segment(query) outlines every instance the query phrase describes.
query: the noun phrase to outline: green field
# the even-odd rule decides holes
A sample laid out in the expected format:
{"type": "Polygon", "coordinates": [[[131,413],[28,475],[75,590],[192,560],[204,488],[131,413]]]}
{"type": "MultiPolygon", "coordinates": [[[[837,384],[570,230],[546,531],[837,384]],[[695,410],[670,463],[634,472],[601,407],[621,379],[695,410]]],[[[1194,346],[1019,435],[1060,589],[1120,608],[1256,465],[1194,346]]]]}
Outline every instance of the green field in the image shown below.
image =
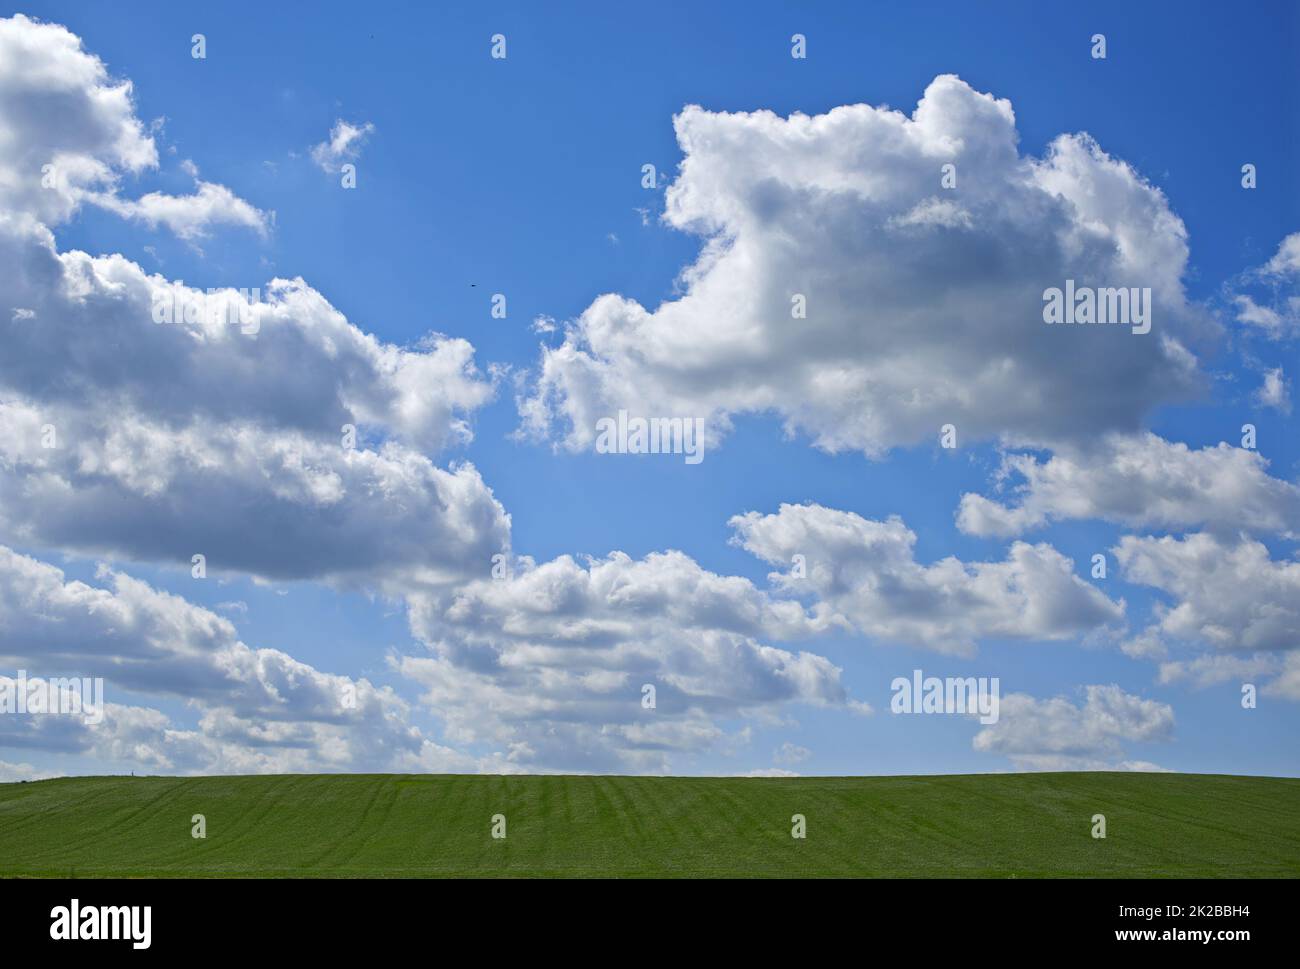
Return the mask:
{"type": "Polygon", "coordinates": [[[0,786],[0,875],[9,877],[184,876],[212,877],[377,876],[763,876],[1224,877],[1300,875],[1300,779],[1133,773],[1061,773],[916,777],[784,779],[441,775],[306,775],[180,778],[132,777],[70,778],[0,786]],[[793,814],[806,816],[807,839],[791,838],[793,814]],[[1106,815],[1107,839],[1091,837],[1093,814],[1106,815]],[[191,816],[206,816],[206,840],[191,837],[191,816]],[[506,838],[491,838],[492,816],[506,816],[506,838]]]}

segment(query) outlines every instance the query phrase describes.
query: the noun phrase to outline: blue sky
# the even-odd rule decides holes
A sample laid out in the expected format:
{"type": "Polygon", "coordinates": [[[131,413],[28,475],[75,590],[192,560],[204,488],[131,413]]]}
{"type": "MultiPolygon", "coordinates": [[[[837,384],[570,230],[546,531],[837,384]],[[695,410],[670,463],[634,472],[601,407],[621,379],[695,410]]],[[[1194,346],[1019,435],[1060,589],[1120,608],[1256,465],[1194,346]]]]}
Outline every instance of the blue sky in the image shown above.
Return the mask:
{"type": "MultiPolygon", "coordinates": [[[[271,277],[302,278],[357,329],[393,346],[413,348],[431,331],[470,342],[481,377],[498,368],[492,400],[465,410],[473,439],[427,453],[438,467],[469,460],[509,516],[510,550],[535,560],[679,550],[710,574],[742,577],[763,592],[775,567],[733,540],[732,516],[806,503],[878,522],[898,515],[915,535],[915,561],[1003,562],[1014,539],[1047,544],[1072,561],[1075,575],[1125,608],[1112,636],[979,634],[967,655],[903,640],[871,622],[785,639],[780,649],[812,652],[839,668],[838,687],[875,710],[864,716],[835,703],[724,701],[688,721],[718,729],[700,742],[587,758],[581,739],[542,719],[466,739],[467,712],[450,727],[443,706],[418,699],[428,684],[395,668],[391,658],[435,652],[453,633],[414,635],[401,583],[375,577],[284,579],[215,566],[207,582],[162,556],[11,528],[0,542],[92,585],[100,562],[213,611],[224,603],[243,644],[280,650],[315,669],[391,688],[422,735],[465,758],[437,762],[456,769],[491,769],[510,745],[558,735],[551,754],[510,760],[510,768],[740,773],[781,768],[808,774],[932,773],[1147,763],[1171,770],[1296,775],[1300,707],[1284,686],[1242,710],[1241,682],[1284,682],[1299,639],[1293,624],[1262,646],[1259,672],[1206,683],[1159,675],[1160,664],[1242,653],[1170,626],[1162,657],[1124,649],[1177,594],[1125,579],[1112,554],[1106,580],[1091,579],[1088,560],[1121,540],[1210,532],[1236,542],[1231,521],[1206,530],[1195,511],[1173,526],[1093,517],[1051,522],[1022,536],[974,534],[954,520],[962,494],[990,495],[1006,441],[985,433],[949,452],[930,439],[886,440],[881,455],[851,445],[829,454],[807,421],[790,434],[773,408],[725,407],[730,428],[698,467],[666,455],[606,455],[565,437],[565,410],[543,436],[523,434],[518,398],[534,394],[541,355],[606,292],[653,309],[690,289],[678,276],[700,256],[701,236],[660,219],[683,156],[672,118],[692,103],[712,115],[757,111],[818,116],[840,105],[885,105],[910,115],[935,77],[948,74],[1013,106],[1020,157],[1043,158],[1058,135],[1087,132],[1112,159],[1125,161],[1187,229],[1178,311],[1205,378],[1199,399],[1180,402],[1152,392],[1131,425],[1195,449],[1240,443],[1242,423],[1255,423],[1268,474],[1285,485],[1300,476],[1300,449],[1288,403],[1262,404],[1257,392],[1269,371],[1294,380],[1296,327],[1273,333],[1238,319],[1240,294],[1284,302],[1295,276],[1257,276],[1300,222],[1291,174],[1297,167],[1300,13],[1293,4],[1096,4],[1081,13],[1028,4],[928,4],[896,9],[843,4],[659,5],[647,12],[595,4],[321,6],[313,16],[273,5],[225,4],[211,10],[167,4],[30,3],[20,12],[68,28],[116,79],[131,79],[134,114],[153,129],[159,163],[122,175],[121,196],[194,191],[182,161],[275,220],[264,233],[214,224],[198,240],[87,202],[51,225],[59,250],[122,254],[148,272],[198,287],[262,287],[271,277]],[[1056,723],[1052,697],[1073,705],[1078,739],[1039,751],[1009,722],[977,750],[978,724],[963,716],[891,716],[889,682],[918,668],[937,676],[999,676],[1002,692],[1036,698],[1020,715],[1029,735],[1056,723]],[[309,154],[338,121],[374,125],[355,156],[357,187],[348,191],[309,154]],[[1116,686],[1135,723],[1108,733],[1084,704],[1087,685],[1116,686]],[[507,295],[507,319],[490,317],[491,294],[507,295]],[[1089,57],[1092,34],[1106,34],[1107,58],[1089,57]],[[508,57],[489,57],[492,34],[507,36],[508,57]],[[807,36],[808,57],[790,57],[791,34],[807,36]],[[1241,188],[1242,164],[1257,166],[1258,188],[1241,188]],[[654,191],[640,185],[646,162],[662,174],[654,191]],[[207,58],[191,57],[192,34],[206,35],[207,58]],[[805,749],[795,758],[773,756],[785,743],[805,749]],[[555,320],[556,332],[534,332],[539,316],[555,320]]],[[[86,740],[63,747],[20,739],[0,750],[0,761],[39,773],[231,769],[254,761],[114,758],[86,740]]],[[[206,710],[180,687],[151,692],[109,683],[110,699],[158,710],[189,731],[206,710]]],[[[1108,429],[1099,422],[1062,443],[1044,436],[1025,446],[1041,457],[1098,443],[1108,429]]],[[[1283,576],[1296,551],[1283,527],[1254,530],[1283,576]]],[[[600,733],[600,713],[564,704],[556,719],[600,733]]],[[[361,745],[339,769],[390,769],[396,765],[361,745]]],[[[1051,407],[1090,409],[1078,384],[1051,407]]],[[[856,247],[827,245],[849,263],[840,280],[855,278],[856,247]]],[[[1143,212],[1119,206],[1116,219],[1144,220],[1143,212]]],[[[891,274],[886,248],[872,270],[891,274]]],[[[832,220],[816,236],[837,238],[832,220]]]]}

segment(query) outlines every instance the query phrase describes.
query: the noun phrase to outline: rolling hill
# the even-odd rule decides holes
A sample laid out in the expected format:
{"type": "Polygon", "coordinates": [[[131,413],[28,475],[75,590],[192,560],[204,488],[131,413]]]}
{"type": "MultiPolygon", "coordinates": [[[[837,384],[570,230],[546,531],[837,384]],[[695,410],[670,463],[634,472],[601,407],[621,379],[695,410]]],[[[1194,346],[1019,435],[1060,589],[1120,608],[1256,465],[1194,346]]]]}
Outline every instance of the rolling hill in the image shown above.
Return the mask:
{"type": "Polygon", "coordinates": [[[0,875],[8,877],[443,877],[450,876],[1059,877],[1294,877],[1300,874],[1300,779],[1137,773],[1047,773],[908,777],[749,778],[445,775],[301,775],[194,777],[86,777],[0,785],[0,875]],[[1096,813],[1106,815],[1106,839],[1091,836],[1096,813]],[[794,814],[805,816],[806,838],[791,837],[794,814]],[[205,816],[206,839],[192,837],[193,815],[205,816]],[[504,815],[505,838],[493,838],[494,815],[504,815]]]}

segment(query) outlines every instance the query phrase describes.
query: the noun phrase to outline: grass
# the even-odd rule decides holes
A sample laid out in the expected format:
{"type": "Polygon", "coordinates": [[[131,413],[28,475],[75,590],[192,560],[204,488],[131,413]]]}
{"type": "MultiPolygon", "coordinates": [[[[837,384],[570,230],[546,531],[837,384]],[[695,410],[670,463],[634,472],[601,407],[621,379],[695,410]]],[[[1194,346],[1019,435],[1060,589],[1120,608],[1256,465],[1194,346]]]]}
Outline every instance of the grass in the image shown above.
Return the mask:
{"type": "Polygon", "coordinates": [[[1300,876],[1300,779],[1137,773],[1060,773],[1050,774],[788,779],[442,775],[304,775],[184,778],[124,777],[68,778],[0,786],[0,875],[8,877],[409,877],[488,876],[1249,877],[1300,876]],[[494,814],[506,815],[507,838],[495,841],[489,834],[494,814]],[[792,814],[807,818],[806,840],[791,838],[792,814]],[[191,837],[193,814],[206,816],[207,840],[191,837]],[[1107,838],[1091,837],[1094,814],[1106,815],[1107,838]]]}

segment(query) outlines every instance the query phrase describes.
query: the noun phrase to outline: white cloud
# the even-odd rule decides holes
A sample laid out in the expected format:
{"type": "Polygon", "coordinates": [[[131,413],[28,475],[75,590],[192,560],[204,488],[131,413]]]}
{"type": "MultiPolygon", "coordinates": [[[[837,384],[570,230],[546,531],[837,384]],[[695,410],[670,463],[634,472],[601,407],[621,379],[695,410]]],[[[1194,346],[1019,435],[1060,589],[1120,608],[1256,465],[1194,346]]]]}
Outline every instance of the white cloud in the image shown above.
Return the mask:
{"type": "Polygon", "coordinates": [[[1300,275],[1300,231],[1287,236],[1281,242],[1277,251],[1264,268],[1267,273],[1277,276],[1300,275]]]}
{"type": "Polygon", "coordinates": [[[10,327],[10,349],[0,361],[0,382],[22,394],[63,403],[112,396],[116,406],[177,420],[206,413],[234,420],[256,418],[339,438],[343,423],[368,424],[431,452],[471,437],[464,413],[487,403],[493,390],[475,371],[470,343],[433,334],[418,348],[406,349],[383,343],[353,325],[319,293],[301,279],[254,282],[242,292],[227,288],[210,294],[149,273],[121,255],[92,257],[80,251],[58,252],[48,232],[36,230],[16,235],[0,232],[0,257],[28,267],[24,274],[0,276],[0,300],[35,308],[41,324],[10,327]],[[125,357],[114,349],[128,341],[133,353],[125,357]],[[79,347],[76,355],[65,352],[69,343],[79,347]],[[58,382],[47,379],[54,370],[61,374],[58,382]]]}
{"type": "Polygon", "coordinates": [[[1259,305],[1254,299],[1247,295],[1239,295],[1233,298],[1237,309],[1236,317],[1237,321],[1259,329],[1272,339],[1277,339],[1286,335],[1292,323],[1279,312],[1271,307],[1259,305]]]}
{"type": "Polygon", "coordinates": [[[475,761],[415,735],[403,736],[399,728],[374,730],[330,723],[241,720],[222,710],[206,713],[195,727],[180,726],[159,709],[106,702],[103,720],[95,725],[74,714],[34,714],[0,717],[0,747],[43,752],[50,755],[80,755],[125,771],[129,767],[153,772],[191,774],[308,773],[347,771],[456,772],[473,769],[475,761]]]}
{"type": "Polygon", "coordinates": [[[927,566],[914,559],[915,534],[896,517],[881,522],[817,505],[782,505],[775,516],[753,512],[731,519],[739,545],[782,570],[769,577],[792,595],[814,594],[820,599],[814,611],[822,625],[842,625],[877,639],[920,646],[946,653],[970,654],[980,639],[995,638],[1053,641],[1077,638],[1122,619],[1125,608],[1073,574],[1073,563],[1050,546],[1015,542],[1004,561],[967,563],[950,556],[927,566]],[[803,579],[793,576],[792,557],[804,555],[807,575],[803,579]]]}
{"type": "Polygon", "coordinates": [[[773,760],[775,764],[796,764],[804,761],[811,757],[812,752],[806,748],[791,742],[786,742],[774,751],[773,760]]]}
{"type": "Polygon", "coordinates": [[[1266,370],[1261,386],[1254,395],[1254,399],[1260,406],[1272,408],[1288,415],[1291,410],[1291,402],[1288,383],[1281,367],[1266,370]]]}
{"type": "Polygon", "coordinates": [[[1281,657],[1277,654],[1260,653],[1249,656],[1222,654],[1203,654],[1190,660],[1179,660],[1160,663],[1158,681],[1162,684],[1188,682],[1199,689],[1231,681],[1252,681],[1263,676],[1278,673],[1282,667],[1281,657]]]}
{"type": "Polygon", "coordinates": [[[24,781],[31,781],[43,779],[50,777],[59,776],[57,773],[40,770],[29,764],[0,761],[0,783],[10,783],[24,781]]]}
{"type": "Polygon", "coordinates": [[[1011,536],[1061,520],[1102,519],[1130,526],[1171,529],[1202,526],[1232,532],[1242,528],[1267,532],[1300,531],[1300,486],[1267,475],[1268,461],[1257,452],[1223,444],[1198,450],[1146,433],[1137,435],[1111,435],[1088,447],[1068,448],[1042,462],[1032,454],[1005,454],[999,480],[1015,476],[1024,480],[1014,489],[1016,504],[1005,504],[971,493],[963,495],[956,519],[962,531],[976,535],[1011,536]]]}
{"type": "Polygon", "coordinates": [[[1197,532],[1184,538],[1124,536],[1114,551],[1127,581],[1156,588],[1173,597],[1174,605],[1157,607],[1156,621],[1147,631],[1147,635],[1162,640],[1204,645],[1227,651],[1286,650],[1300,647],[1300,561],[1273,561],[1265,544],[1245,537],[1234,540],[1197,532]]]}
{"type": "Polygon", "coordinates": [[[1122,759],[1125,743],[1150,743],[1170,740],[1176,718],[1170,705],[1132,695],[1112,684],[1084,686],[1082,706],[1062,696],[1041,700],[1019,692],[1002,697],[998,723],[981,728],[972,742],[975,750],[1009,757],[1018,768],[1036,770],[1160,769],[1149,763],[1122,759]]]}
{"type": "Polygon", "coordinates": [[[0,115],[5,122],[0,142],[0,211],[30,216],[51,223],[63,221],[75,210],[83,191],[109,188],[115,184],[117,171],[137,173],[158,165],[157,148],[134,114],[131,82],[111,80],[101,60],[83,51],[80,40],[64,27],[36,22],[20,14],[0,21],[0,115]]]}
{"type": "Polygon", "coordinates": [[[343,163],[358,158],[361,149],[375,129],[373,123],[367,122],[357,125],[338,119],[331,130],[327,140],[312,147],[310,153],[313,160],[327,173],[337,172],[343,163]]]}
{"type": "Polygon", "coordinates": [[[212,226],[227,225],[253,229],[265,238],[273,221],[273,215],[263,212],[237,196],[226,187],[199,179],[196,193],[188,196],[177,196],[156,192],[149,193],[136,200],[123,199],[114,195],[89,195],[88,199],[125,218],[140,220],[152,228],[162,224],[180,238],[189,241],[205,238],[212,226]]]}
{"type": "Polygon", "coordinates": [[[1154,620],[1125,651],[1140,658],[1162,658],[1172,646],[1205,650],[1188,658],[1162,661],[1158,673],[1160,683],[1186,682],[1198,689],[1226,682],[1256,682],[1271,677],[1261,688],[1262,694],[1300,701],[1300,561],[1274,560],[1263,543],[1242,536],[1234,538],[1198,533],[1180,539],[1124,536],[1115,551],[1127,580],[1157,588],[1174,601],[1154,607],[1154,620]]]}
{"type": "Polygon", "coordinates": [[[1293,701],[1300,702],[1300,650],[1292,650],[1283,657],[1281,670],[1277,678],[1262,689],[1265,695],[1277,696],[1293,701]]]}
{"type": "Polygon", "coordinates": [[[762,641],[800,639],[825,628],[794,602],[773,599],[742,578],[712,574],[678,551],[634,560],[620,552],[582,565],[567,556],[539,565],[521,559],[513,576],[473,581],[453,591],[414,594],[409,598],[412,632],[429,646],[432,656],[403,656],[396,667],[425,690],[425,704],[446,723],[448,737],[457,743],[490,743],[507,751],[510,762],[547,769],[666,771],[675,754],[687,754],[727,742],[720,719],[747,716],[771,717],[782,704],[799,703],[867,711],[847,697],[838,668],[819,655],[769,646],[762,641]],[[655,687],[655,708],[643,707],[644,685],[655,687]]]}
{"type": "Polygon", "coordinates": [[[62,26],[41,23],[19,14],[0,21],[0,174],[0,210],[8,221],[23,227],[34,220],[52,226],[69,219],[84,201],[153,225],[164,224],[186,240],[202,237],[213,224],[245,225],[265,234],[270,217],[222,186],[200,181],[196,195],[179,197],[154,192],[134,201],[119,194],[123,175],[136,176],[158,166],[157,146],[134,112],[131,82],[111,78],[103,61],[83,49],[80,39],[62,26]]]}
{"type": "Polygon", "coordinates": [[[674,120],[684,160],[667,196],[666,223],[704,238],[701,257],[681,275],[682,294],[652,310],[616,294],[601,295],[568,329],[562,346],[543,349],[536,385],[520,406],[525,429],[576,449],[592,446],[597,418],[625,409],[634,414],[706,417],[716,438],[739,413],[773,412],[827,451],[850,449],[878,455],[894,446],[934,440],[943,423],[957,423],[963,439],[1076,440],[1109,430],[1136,430],[1153,405],[1193,392],[1200,380],[1183,338],[1212,334],[1208,313],[1188,304],[1181,281],[1188,254],[1185,229],[1159,191],[1084,135],[1058,137],[1042,160],[1021,156],[1010,103],[976,92],[955,76],[936,77],[912,116],[858,103],[818,116],[712,112],[689,105],[674,120]],[[1044,324],[1042,292],[1069,279],[1096,286],[1151,287],[1154,304],[1152,333],[1137,337],[1120,326],[1064,327],[1044,324]],[[941,188],[941,165],[957,165],[958,188],[941,188]],[[791,318],[794,296],[806,296],[807,319],[791,318]]]}
{"type": "Polygon", "coordinates": [[[1241,274],[1229,298],[1236,309],[1236,320],[1260,332],[1270,340],[1290,339],[1300,334],[1300,231],[1284,238],[1275,254],[1263,265],[1241,274]]]}
{"type": "Polygon", "coordinates": [[[474,467],[465,463],[443,470],[419,453],[395,444],[349,451],[334,441],[288,429],[266,429],[252,423],[193,420],[179,426],[134,415],[92,414],[76,409],[0,404],[0,496],[0,532],[26,545],[49,546],[128,559],[189,564],[194,554],[203,554],[213,575],[237,572],[272,578],[324,578],[372,588],[398,576],[448,582],[487,570],[492,555],[510,548],[510,519],[474,467]],[[41,427],[54,420],[61,446],[43,448],[41,427]]]}

